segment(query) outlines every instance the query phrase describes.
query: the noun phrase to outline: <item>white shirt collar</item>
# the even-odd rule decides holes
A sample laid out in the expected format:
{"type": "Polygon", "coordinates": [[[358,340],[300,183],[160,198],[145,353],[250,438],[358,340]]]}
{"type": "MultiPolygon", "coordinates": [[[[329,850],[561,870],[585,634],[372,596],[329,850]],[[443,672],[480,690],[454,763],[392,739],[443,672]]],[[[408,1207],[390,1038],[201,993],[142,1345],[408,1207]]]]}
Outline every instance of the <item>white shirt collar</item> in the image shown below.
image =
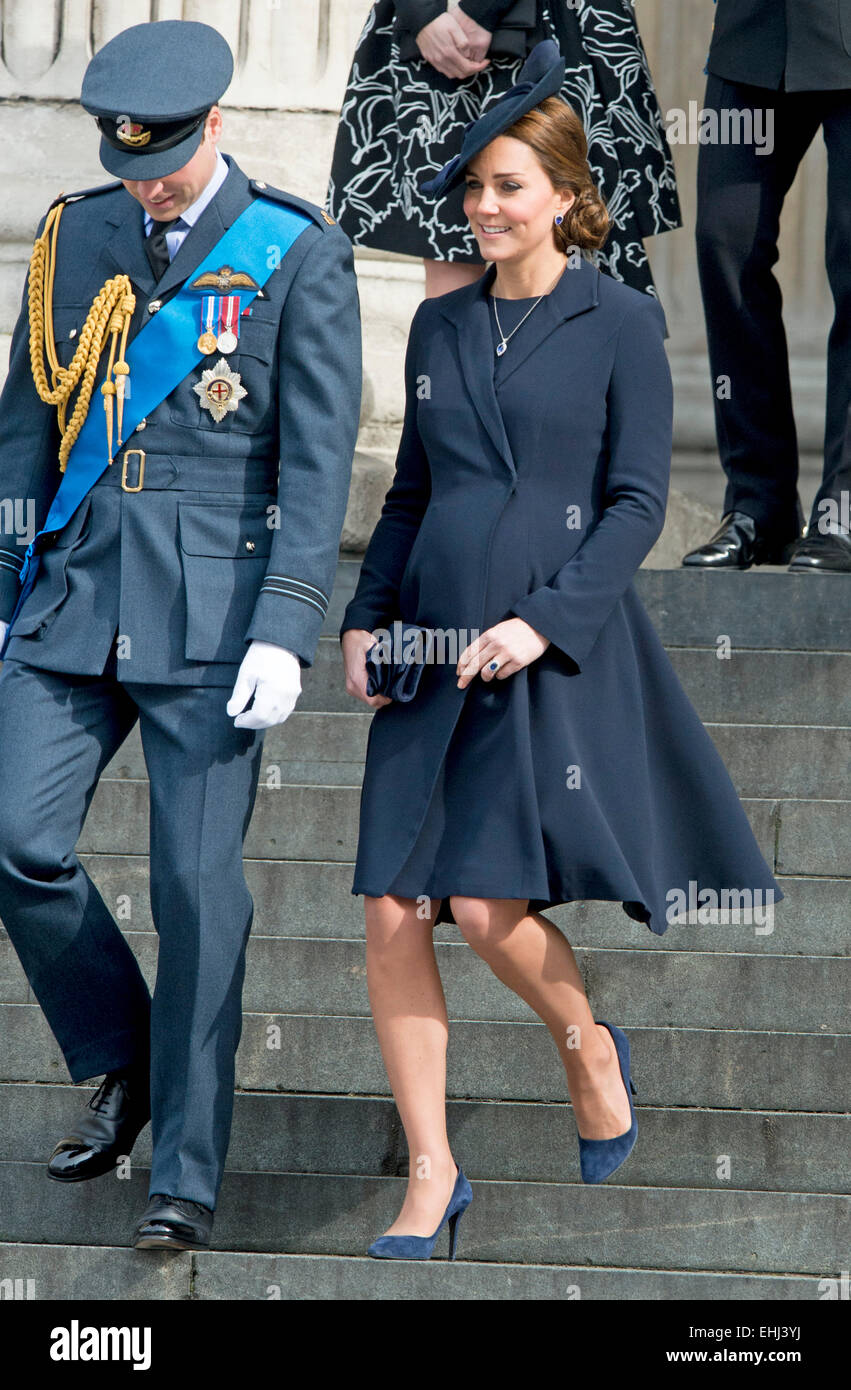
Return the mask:
{"type": "MultiPolygon", "coordinates": [[[[228,175],[229,167],[221,153],[217,147],[216,154],[216,165],[210,180],[194,203],[189,206],[180,216],[180,219],[188,229],[194,226],[205,209],[219,190],[228,175]]],[[[146,236],[149,231],[154,220],[149,213],[145,212],[144,217],[144,225],[146,236]]]]}

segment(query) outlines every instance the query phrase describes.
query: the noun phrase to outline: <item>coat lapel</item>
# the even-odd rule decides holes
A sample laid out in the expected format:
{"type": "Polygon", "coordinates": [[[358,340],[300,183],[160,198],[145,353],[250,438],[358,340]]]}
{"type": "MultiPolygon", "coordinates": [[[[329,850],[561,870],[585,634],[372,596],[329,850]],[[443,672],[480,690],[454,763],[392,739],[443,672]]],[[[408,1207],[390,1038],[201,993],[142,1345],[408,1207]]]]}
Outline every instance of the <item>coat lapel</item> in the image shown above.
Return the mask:
{"type": "Polygon", "coordinates": [[[128,275],[132,283],[143,296],[151,295],[155,285],[154,277],[145,251],[144,241],[143,210],[137,201],[125,190],[122,201],[123,205],[106,220],[115,228],[104,247],[104,257],[110,262],[111,274],[122,273],[128,275]]]}
{"type": "MultiPolygon", "coordinates": [[[[490,323],[493,310],[489,291],[496,275],[496,265],[491,265],[473,285],[444,297],[448,302],[440,306],[442,314],[456,326],[459,357],[467,390],[494,445],[515,477],[517,472],[493,382],[494,354],[490,323]]],[[[563,322],[596,306],[598,299],[599,271],[583,258],[577,269],[566,268],[556,286],[538,305],[530,319],[536,331],[515,347],[515,354],[503,379],[519,367],[550,335],[563,322]]]]}

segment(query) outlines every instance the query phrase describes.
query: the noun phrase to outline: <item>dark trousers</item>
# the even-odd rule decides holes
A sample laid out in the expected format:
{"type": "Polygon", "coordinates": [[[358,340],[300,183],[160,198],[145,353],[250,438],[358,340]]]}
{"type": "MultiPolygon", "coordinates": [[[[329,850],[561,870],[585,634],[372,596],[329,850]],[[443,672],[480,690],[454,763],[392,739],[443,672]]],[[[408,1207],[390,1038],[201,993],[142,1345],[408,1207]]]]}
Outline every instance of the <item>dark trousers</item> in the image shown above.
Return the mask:
{"type": "Polygon", "coordinates": [[[818,527],[820,500],[839,497],[851,485],[851,431],[848,427],[851,402],[851,91],[784,92],[734,83],[709,75],[704,106],[709,109],[774,109],[774,152],[760,155],[754,144],[701,144],[698,162],[697,252],[713,384],[718,447],[728,481],[723,511],[740,510],[786,537],[796,533],[798,454],[780,290],[774,275],[782,205],[804,154],[821,127],[828,153],[827,219],[825,241],[826,266],[836,312],[828,342],[827,391],[823,480],[813,505],[812,528],[818,527]],[[730,399],[718,399],[717,378],[730,377],[730,399]]]}
{"type": "Polygon", "coordinates": [[[59,675],[7,659],[0,673],[0,916],[75,1081],[150,1060],[153,1155],[150,1189],[215,1207],[229,1141],[233,1107],[234,1059],[242,1027],[241,1000],[245,953],[254,908],[243,873],[242,848],[255,797],[264,736],[235,727],[225,709],[226,689],[122,684],[111,674],[95,677],[59,675]],[[138,718],[150,783],[151,906],[160,944],[156,984],[152,1000],[133,953],[74,849],[99,776],[138,718]]]}

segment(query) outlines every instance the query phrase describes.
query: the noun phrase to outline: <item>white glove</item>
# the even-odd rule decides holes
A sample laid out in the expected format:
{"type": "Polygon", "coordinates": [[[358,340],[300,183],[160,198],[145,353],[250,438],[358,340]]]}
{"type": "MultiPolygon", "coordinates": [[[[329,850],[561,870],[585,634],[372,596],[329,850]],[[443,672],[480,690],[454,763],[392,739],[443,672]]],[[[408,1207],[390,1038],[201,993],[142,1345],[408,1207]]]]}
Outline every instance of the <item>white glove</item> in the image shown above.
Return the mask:
{"type": "Polygon", "coordinates": [[[8,624],[0,619],[0,648],[1,650],[8,628],[8,624]]]}
{"type": "Polygon", "coordinates": [[[235,726],[253,729],[265,729],[284,722],[292,712],[301,691],[300,663],[296,654],[276,644],[253,640],[240,666],[232,695],[227,705],[227,714],[237,716],[234,720],[235,726]],[[251,709],[245,713],[245,707],[253,694],[254,702],[251,709]]]}

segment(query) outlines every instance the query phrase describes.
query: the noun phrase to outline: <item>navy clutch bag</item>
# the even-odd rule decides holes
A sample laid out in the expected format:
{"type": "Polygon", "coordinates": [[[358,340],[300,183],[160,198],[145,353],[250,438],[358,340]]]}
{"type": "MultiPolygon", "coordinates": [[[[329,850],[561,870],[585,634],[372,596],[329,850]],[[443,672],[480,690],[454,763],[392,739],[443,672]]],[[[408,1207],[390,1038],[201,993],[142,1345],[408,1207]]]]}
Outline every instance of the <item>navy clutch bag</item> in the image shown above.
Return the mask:
{"type": "Polygon", "coordinates": [[[379,639],[366,653],[367,691],[368,696],[379,694],[400,702],[408,702],[415,696],[425,665],[430,663],[434,648],[434,630],[414,624],[398,621],[393,623],[391,636],[388,630],[388,637],[379,639]]]}

